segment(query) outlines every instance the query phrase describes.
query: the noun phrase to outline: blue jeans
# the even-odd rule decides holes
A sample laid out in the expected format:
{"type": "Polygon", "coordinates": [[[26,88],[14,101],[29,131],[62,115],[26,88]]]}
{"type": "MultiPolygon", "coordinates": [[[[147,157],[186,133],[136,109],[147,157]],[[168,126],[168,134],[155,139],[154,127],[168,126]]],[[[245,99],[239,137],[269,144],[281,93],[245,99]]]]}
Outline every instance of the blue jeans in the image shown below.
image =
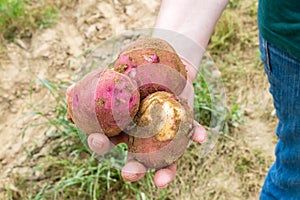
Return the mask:
{"type": "Polygon", "coordinates": [[[276,130],[276,134],[279,139],[275,151],[276,159],[269,171],[266,177],[260,196],[260,200],[271,200],[275,199],[286,200],[300,200],[300,60],[296,59],[280,49],[269,43],[260,36],[260,44],[261,58],[265,65],[265,72],[271,85],[269,90],[273,97],[276,113],[278,120],[278,125],[276,130]]]}

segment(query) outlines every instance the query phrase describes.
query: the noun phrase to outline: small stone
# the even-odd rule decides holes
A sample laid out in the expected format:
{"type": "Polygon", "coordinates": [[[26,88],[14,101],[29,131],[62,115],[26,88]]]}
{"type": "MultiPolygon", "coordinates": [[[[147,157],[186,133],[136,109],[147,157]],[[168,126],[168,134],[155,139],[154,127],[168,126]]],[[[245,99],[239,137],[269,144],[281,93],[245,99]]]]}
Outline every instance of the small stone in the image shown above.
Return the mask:
{"type": "Polygon", "coordinates": [[[245,108],[244,111],[245,116],[249,116],[253,114],[253,110],[249,109],[250,108],[245,108]]]}
{"type": "Polygon", "coordinates": [[[271,116],[274,117],[276,116],[276,110],[275,109],[271,112],[271,116]]]}
{"type": "Polygon", "coordinates": [[[16,108],[12,108],[10,109],[11,113],[17,113],[18,110],[16,108]]]}
{"type": "Polygon", "coordinates": [[[24,49],[27,49],[27,46],[22,40],[18,39],[15,41],[17,45],[24,49]]]}
{"type": "Polygon", "coordinates": [[[220,78],[221,76],[221,72],[218,70],[214,70],[212,73],[212,77],[215,78],[220,78]]]}
{"type": "Polygon", "coordinates": [[[8,164],[7,160],[2,160],[1,164],[3,165],[7,165],[8,164]]]}

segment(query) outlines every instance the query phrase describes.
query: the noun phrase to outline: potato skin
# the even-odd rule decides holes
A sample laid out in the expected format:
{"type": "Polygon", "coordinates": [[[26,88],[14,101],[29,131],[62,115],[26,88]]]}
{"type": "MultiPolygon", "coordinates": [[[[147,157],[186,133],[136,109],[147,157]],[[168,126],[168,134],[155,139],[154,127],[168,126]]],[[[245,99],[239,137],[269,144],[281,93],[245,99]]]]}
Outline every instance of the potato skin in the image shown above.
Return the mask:
{"type": "Polygon", "coordinates": [[[168,166],[178,159],[184,152],[191,138],[191,128],[192,120],[191,111],[184,106],[175,97],[173,94],[166,92],[156,92],[151,94],[142,100],[139,110],[135,118],[135,121],[138,126],[130,132],[128,148],[129,146],[129,151],[135,159],[142,163],[148,168],[159,169],[168,166]]]}
{"type": "Polygon", "coordinates": [[[140,93],[141,99],[145,98],[148,95],[157,91],[167,91],[179,95],[183,90],[186,84],[187,74],[185,66],[182,62],[180,58],[176,53],[174,49],[165,41],[160,39],[154,38],[147,38],[145,39],[141,39],[136,41],[122,51],[117,60],[114,67],[115,71],[126,74],[132,77],[137,82],[140,89],[140,93]],[[144,68],[140,67],[144,66],[144,68]]]}
{"type": "Polygon", "coordinates": [[[97,89],[95,99],[95,108],[97,116],[98,121],[107,136],[111,137],[117,135],[125,128],[135,115],[137,113],[139,106],[140,98],[137,86],[136,86],[135,82],[128,77],[122,74],[114,72],[113,70],[106,70],[101,76],[97,89]]]}
{"type": "Polygon", "coordinates": [[[109,69],[104,70],[100,70],[89,73],[81,80],[75,84],[74,88],[68,96],[68,110],[69,114],[76,125],[87,134],[94,133],[103,133],[109,137],[117,136],[132,120],[138,110],[140,99],[139,93],[135,81],[131,79],[127,76],[109,69]]]}

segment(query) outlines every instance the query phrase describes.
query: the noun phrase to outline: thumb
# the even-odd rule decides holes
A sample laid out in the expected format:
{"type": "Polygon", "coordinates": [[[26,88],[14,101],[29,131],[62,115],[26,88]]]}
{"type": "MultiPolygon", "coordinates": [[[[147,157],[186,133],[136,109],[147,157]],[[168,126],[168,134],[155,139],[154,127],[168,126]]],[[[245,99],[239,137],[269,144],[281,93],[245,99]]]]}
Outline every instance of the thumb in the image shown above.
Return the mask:
{"type": "Polygon", "coordinates": [[[122,131],[119,135],[112,137],[108,138],[106,135],[99,133],[94,133],[89,135],[88,138],[88,145],[91,150],[96,153],[100,155],[106,154],[108,152],[116,145],[120,143],[124,143],[128,144],[128,140],[129,138],[127,134],[123,132],[122,131]]]}
{"type": "Polygon", "coordinates": [[[112,147],[113,149],[113,145],[108,138],[108,137],[103,134],[99,133],[93,133],[88,136],[88,145],[91,150],[96,153],[100,155],[102,155],[108,152],[112,147]]]}

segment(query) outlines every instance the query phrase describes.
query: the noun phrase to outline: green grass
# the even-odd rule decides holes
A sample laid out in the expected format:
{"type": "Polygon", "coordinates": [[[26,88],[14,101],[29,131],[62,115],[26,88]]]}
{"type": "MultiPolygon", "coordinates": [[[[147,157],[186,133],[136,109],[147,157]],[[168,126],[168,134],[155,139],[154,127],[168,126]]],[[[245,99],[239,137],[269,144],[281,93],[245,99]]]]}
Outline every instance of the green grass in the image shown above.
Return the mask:
{"type": "Polygon", "coordinates": [[[0,25],[1,29],[0,30],[6,39],[7,38],[11,38],[14,33],[16,32],[17,26],[17,22],[15,21],[21,20],[19,19],[24,18],[27,12],[25,10],[25,4],[23,1],[9,0],[1,0],[0,5],[0,25]]]}
{"type": "Polygon", "coordinates": [[[211,53],[215,55],[221,55],[226,51],[228,52],[232,46],[233,47],[238,41],[239,43],[238,35],[240,28],[239,20],[237,19],[235,14],[233,14],[227,10],[223,13],[223,15],[218,22],[218,23],[210,40],[210,44],[208,48],[211,53]]]}
{"type": "Polygon", "coordinates": [[[36,29],[41,28],[46,28],[50,26],[54,25],[58,17],[58,8],[54,6],[47,6],[40,2],[36,2],[17,0],[0,0],[0,38],[5,39],[12,41],[17,37],[30,37],[31,33],[36,29]]]}
{"type": "Polygon", "coordinates": [[[199,71],[197,75],[196,80],[193,84],[195,92],[194,103],[194,118],[201,124],[208,127],[221,127],[218,129],[224,133],[229,133],[231,128],[237,128],[240,124],[244,122],[242,118],[243,112],[240,106],[233,100],[228,104],[225,93],[225,86],[222,81],[215,63],[214,63],[209,55],[206,55],[203,60],[199,68],[199,71]],[[218,75],[213,75],[215,73],[218,75]]]}

